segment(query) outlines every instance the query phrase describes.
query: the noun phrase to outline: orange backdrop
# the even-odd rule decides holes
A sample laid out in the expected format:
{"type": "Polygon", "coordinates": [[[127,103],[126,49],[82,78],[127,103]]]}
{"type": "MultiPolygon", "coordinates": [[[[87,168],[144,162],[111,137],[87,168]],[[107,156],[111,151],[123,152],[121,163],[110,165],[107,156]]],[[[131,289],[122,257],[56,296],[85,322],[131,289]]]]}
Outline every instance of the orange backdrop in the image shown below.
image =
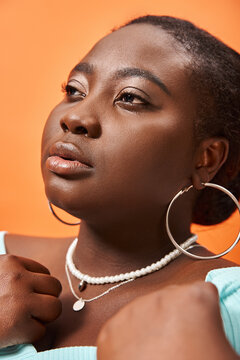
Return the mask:
{"type": "MultiPolygon", "coordinates": [[[[40,139],[45,120],[53,106],[63,98],[59,87],[67,76],[69,71],[97,40],[109,32],[112,28],[121,24],[134,17],[151,13],[176,16],[188,19],[208,30],[238,51],[240,51],[240,24],[239,20],[240,8],[240,0],[202,0],[198,1],[188,0],[122,0],[117,2],[112,0],[90,0],[86,1],[76,0],[67,1],[63,0],[0,0],[0,18],[1,48],[0,64],[1,72],[1,120],[0,124],[1,147],[0,166],[1,170],[0,191],[0,228],[11,232],[45,236],[76,235],[76,229],[59,224],[49,213],[40,172],[40,139]]],[[[193,227],[199,234],[201,241],[212,249],[217,251],[227,245],[226,239],[232,240],[238,230],[239,219],[236,214],[225,223],[209,228],[193,227]]],[[[228,257],[240,263],[240,244],[228,257]]]]}

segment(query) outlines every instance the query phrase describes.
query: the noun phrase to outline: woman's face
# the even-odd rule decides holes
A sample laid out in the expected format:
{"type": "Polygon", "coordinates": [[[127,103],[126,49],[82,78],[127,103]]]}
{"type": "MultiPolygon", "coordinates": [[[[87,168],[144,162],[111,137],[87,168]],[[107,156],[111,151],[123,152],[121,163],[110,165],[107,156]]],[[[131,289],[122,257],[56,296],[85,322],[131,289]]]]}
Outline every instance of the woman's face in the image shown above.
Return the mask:
{"type": "Polygon", "coordinates": [[[128,219],[132,221],[162,213],[175,193],[191,182],[191,176],[194,166],[193,118],[195,117],[195,102],[186,74],[185,67],[189,60],[187,56],[179,50],[170,36],[160,29],[150,25],[142,24],[125,27],[103,38],[71,72],[68,79],[65,97],[52,111],[47,121],[42,138],[42,170],[47,196],[51,202],[80,218],[92,221],[111,221],[128,219]],[[81,162],[91,166],[82,165],[81,162]]]}

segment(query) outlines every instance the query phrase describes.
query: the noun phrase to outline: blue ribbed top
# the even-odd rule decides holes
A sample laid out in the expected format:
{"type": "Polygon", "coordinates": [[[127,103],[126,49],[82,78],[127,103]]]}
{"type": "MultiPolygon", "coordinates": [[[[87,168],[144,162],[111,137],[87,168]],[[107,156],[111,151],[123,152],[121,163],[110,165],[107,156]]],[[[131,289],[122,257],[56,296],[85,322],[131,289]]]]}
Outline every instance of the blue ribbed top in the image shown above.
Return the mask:
{"type": "MultiPolygon", "coordinates": [[[[240,354],[240,267],[230,267],[228,268],[212,270],[207,274],[206,281],[212,282],[218,288],[220,303],[221,314],[226,335],[231,344],[238,354],[240,354]]],[[[9,347],[4,349],[0,349],[0,360],[97,360],[96,351],[96,346],[77,346],[54,349],[41,352],[37,352],[33,345],[29,344],[23,344],[9,347]]],[[[4,234],[7,232],[0,232],[0,254],[5,254],[6,250],[4,240],[4,234]]]]}

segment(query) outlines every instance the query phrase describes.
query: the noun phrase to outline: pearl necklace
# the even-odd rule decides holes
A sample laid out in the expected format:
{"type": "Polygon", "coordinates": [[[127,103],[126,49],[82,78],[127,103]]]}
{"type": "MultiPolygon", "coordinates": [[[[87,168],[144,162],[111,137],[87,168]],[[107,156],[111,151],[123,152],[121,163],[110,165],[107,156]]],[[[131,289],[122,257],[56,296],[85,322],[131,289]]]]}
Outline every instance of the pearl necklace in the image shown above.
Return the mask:
{"type": "MultiPolygon", "coordinates": [[[[175,249],[158,261],[144,268],[122,274],[111,276],[98,277],[94,277],[84,274],[77,269],[74,264],[72,258],[78,239],[76,238],[69,247],[66,256],[66,262],[65,269],[71,292],[77,300],[73,306],[73,310],[77,311],[81,310],[84,306],[86,302],[90,302],[97,299],[101,297],[120,286],[121,286],[140,277],[144,276],[159,270],[178,257],[182,253],[177,249],[175,249]],[[101,294],[93,298],[89,299],[84,299],[78,296],[75,292],[73,288],[69,272],[70,271],[73,276],[80,280],[79,288],[82,289],[85,283],[94,285],[105,284],[120,283],[110,288],[101,294]]],[[[182,244],[180,246],[184,249],[186,249],[192,245],[197,239],[197,235],[193,235],[182,244]]]]}

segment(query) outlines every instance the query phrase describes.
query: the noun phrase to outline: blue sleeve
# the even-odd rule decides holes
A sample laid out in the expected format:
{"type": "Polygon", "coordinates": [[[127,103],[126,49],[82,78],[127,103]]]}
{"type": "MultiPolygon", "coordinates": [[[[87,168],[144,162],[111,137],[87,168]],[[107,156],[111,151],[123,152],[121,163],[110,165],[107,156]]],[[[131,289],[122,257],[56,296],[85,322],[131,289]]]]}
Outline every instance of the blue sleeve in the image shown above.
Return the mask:
{"type": "Polygon", "coordinates": [[[221,314],[223,322],[224,329],[227,337],[229,341],[237,353],[240,354],[240,267],[230,267],[210,271],[207,275],[206,280],[214,284],[217,288],[219,293],[221,314]]]}
{"type": "Polygon", "coordinates": [[[0,359],[3,360],[33,360],[33,359],[36,354],[37,353],[35,348],[30,344],[25,344],[21,345],[16,345],[10,346],[6,348],[2,349],[0,349],[0,359]]]}
{"type": "Polygon", "coordinates": [[[4,237],[7,232],[5,231],[0,231],[0,255],[2,254],[6,254],[6,249],[5,244],[4,237]]]}

